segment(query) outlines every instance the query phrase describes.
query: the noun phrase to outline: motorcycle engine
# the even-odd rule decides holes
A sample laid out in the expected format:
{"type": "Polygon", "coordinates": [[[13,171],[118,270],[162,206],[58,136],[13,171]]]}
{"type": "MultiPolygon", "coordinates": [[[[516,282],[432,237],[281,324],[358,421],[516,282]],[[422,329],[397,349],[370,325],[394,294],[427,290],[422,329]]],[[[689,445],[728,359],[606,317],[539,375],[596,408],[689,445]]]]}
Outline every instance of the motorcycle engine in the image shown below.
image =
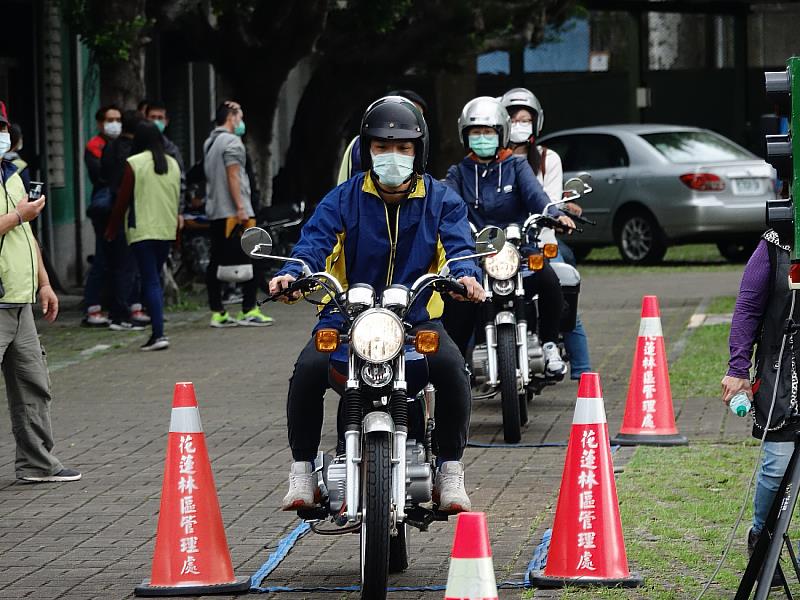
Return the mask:
{"type": "MultiPolygon", "coordinates": [[[[428,502],[432,499],[433,478],[430,464],[425,461],[425,452],[423,444],[412,440],[408,440],[406,446],[407,499],[416,504],[428,502]]],[[[345,501],[346,487],[346,464],[344,455],[340,455],[334,458],[323,472],[325,473],[324,481],[328,492],[329,510],[331,514],[337,514],[341,509],[345,501]]]]}
{"type": "Polygon", "coordinates": [[[542,345],[536,333],[528,332],[528,342],[527,346],[528,350],[529,372],[531,376],[538,374],[544,373],[545,369],[545,363],[542,345]]]}

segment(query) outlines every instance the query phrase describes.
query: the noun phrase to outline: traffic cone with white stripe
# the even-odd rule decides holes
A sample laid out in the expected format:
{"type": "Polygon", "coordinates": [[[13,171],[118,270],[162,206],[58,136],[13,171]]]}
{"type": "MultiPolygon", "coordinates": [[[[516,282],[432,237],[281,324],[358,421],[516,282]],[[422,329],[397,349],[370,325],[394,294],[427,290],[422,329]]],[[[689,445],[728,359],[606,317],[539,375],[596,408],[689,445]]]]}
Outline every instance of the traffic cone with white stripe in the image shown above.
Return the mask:
{"type": "Polygon", "coordinates": [[[250,577],[234,577],[234,575],[200,417],[192,383],[184,382],[175,385],[156,540],[151,577],[135,589],[136,596],[192,596],[197,595],[247,592],[250,588],[250,577]]]}
{"type": "Polygon", "coordinates": [[[580,380],[578,395],[565,462],[553,529],[545,569],[529,572],[529,581],[534,587],[551,588],[573,586],[637,587],[643,583],[642,577],[630,573],[627,562],[609,444],[607,423],[599,377],[597,373],[583,373],[580,380]]]}
{"type": "Polygon", "coordinates": [[[622,426],[619,433],[611,442],[616,445],[645,445],[668,446],[689,444],[687,438],[679,433],[676,428],[665,347],[663,337],[658,300],[656,296],[643,296],[641,319],[636,351],[634,356],[622,426]]]}
{"type": "Polygon", "coordinates": [[[463,512],[458,514],[445,595],[445,600],[498,600],[498,595],[494,572],[485,513],[477,512],[463,512]]]}

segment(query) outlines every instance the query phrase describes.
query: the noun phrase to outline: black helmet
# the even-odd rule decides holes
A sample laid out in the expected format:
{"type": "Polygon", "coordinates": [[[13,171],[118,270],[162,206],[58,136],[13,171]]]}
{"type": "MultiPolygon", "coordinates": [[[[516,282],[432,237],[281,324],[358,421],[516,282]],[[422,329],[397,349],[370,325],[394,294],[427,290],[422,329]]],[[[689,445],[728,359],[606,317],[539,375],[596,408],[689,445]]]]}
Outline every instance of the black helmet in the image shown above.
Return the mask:
{"type": "Polygon", "coordinates": [[[372,169],[372,160],[370,150],[370,141],[374,139],[397,140],[413,140],[415,147],[414,172],[420,175],[424,174],[427,163],[429,140],[427,125],[423,116],[414,104],[407,99],[399,96],[386,96],[372,103],[367,109],[362,119],[360,131],[360,142],[362,167],[364,171],[372,169]]]}

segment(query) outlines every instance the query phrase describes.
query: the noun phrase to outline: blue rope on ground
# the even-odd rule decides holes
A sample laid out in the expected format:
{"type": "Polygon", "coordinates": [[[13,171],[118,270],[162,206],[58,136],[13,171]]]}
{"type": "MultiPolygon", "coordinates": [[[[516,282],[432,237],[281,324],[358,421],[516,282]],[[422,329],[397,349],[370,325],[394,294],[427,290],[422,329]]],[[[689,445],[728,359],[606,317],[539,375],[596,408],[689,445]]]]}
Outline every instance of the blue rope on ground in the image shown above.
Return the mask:
{"type": "Polygon", "coordinates": [[[306,535],[311,530],[310,526],[307,522],[303,521],[288,535],[280,541],[275,551],[271,553],[267,560],[262,566],[251,578],[251,591],[264,591],[259,586],[266,577],[279,566],[282,561],[288,554],[299,539],[306,535]]]}
{"type": "Polygon", "coordinates": [[[526,572],[526,580],[531,571],[544,569],[545,565],[546,565],[550,542],[552,534],[552,529],[549,529],[544,532],[541,543],[534,549],[534,551],[532,559],[528,565],[526,572]]]}
{"type": "Polygon", "coordinates": [[[522,448],[537,448],[560,447],[566,447],[568,442],[553,442],[531,443],[506,444],[504,443],[493,443],[475,442],[469,441],[467,444],[468,447],[481,448],[501,448],[505,449],[522,448]]]}

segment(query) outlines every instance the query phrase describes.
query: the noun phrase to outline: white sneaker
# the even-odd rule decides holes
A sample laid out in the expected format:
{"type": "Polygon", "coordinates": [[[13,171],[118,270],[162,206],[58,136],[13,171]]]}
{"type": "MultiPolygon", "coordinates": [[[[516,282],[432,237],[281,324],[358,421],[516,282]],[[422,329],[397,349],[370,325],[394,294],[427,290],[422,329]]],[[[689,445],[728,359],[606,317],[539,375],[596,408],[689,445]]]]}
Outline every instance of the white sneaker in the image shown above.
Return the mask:
{"type": "Polygon", "coordinates": [[[450,513],[467,512],[471,510],[471,502],[465,490],[464,477],[464,465],[458,461],[447,461],[442,464],[436,475],[433,493],[434,502],[438,502],[440,511],[450,513]]]}
{"type": "Polygon", "coordinates": [[[545,369],[548,375],[563,376],[567,370],[566,364],[562,358],[556,344],[552,342],[546,342],[543,346],[545,365],[545,369]]]}
{"type": "Polygon", "coordinates": [[[316,482],[316,476],[313,471],[313,468],[310,462],[292,462],[289,478],[289,490],[283,500],[281,508],[284,511],[292,511],[305,508],[310,508],[314,507],[317,501],[318,489],[316,482]]]}

